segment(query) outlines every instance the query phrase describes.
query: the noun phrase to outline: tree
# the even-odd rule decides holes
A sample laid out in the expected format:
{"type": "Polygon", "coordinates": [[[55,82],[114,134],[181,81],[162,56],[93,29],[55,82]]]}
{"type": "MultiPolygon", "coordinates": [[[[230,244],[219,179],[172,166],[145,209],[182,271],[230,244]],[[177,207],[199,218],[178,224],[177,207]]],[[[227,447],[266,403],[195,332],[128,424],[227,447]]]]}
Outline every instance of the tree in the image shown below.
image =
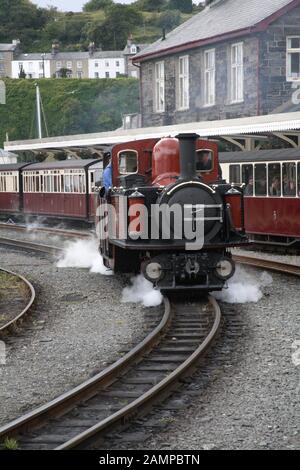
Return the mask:
{"type": "Polygon", "coordinates": [[[19,78],[22,79],[26,79],[26,74],[24,70],[23,65],[21,65],[19,74],[19,78]]]}
{"type": "Polygon", "coordinates": [[[141,14],[133,7],[121,4],[112,5],[114,6],[106,11],[106,20],[101,24],[94,22],[89,31],[89,39],[95,42],[98,46],[101,45],[105,50],[122,49],[125,47],[128,36],[135,27],[142,24],[143,19],[141,14]]]}
{"type": "Polygon", "coordinates": [[[165,0],[138,0],[135,4],[136,8],[141,10],[144,11],[161,11],[166,7],[167,1],[165,0]]]}
{"type": "Polygon", "coordinates": [[[181,22],[181,16],[180,11],[176,10],[166,10],[165,12],[161,13],[161,14],[157,22],[158,26],[162,29],[168,30],[169,31],[178,26],[181,22]]]}
{"type": "Polygon", "coordinates": [[[193,9],[193,1],[191,0],[170,0],[169,3],[169,8],[179,10],[184,13],[192,13],[193,9]]]}
{"type": "Polygon", "coordinates": [[[88,12],[95,11],[108,8],[113,6],[113,0],[90,0],[84,5],[83,10],[83,11],[88,12]]]}
{"type": "Polygon", "coordinates": [[[12,41],[14,39],[20,39],[24,47],[30,47],[34,41],[39,39],[41,32],[46,24],[53,16],[53,10],[50,10],[39,8],[28,0],[0,0],[0,42],[5,42],[12,41]]]}

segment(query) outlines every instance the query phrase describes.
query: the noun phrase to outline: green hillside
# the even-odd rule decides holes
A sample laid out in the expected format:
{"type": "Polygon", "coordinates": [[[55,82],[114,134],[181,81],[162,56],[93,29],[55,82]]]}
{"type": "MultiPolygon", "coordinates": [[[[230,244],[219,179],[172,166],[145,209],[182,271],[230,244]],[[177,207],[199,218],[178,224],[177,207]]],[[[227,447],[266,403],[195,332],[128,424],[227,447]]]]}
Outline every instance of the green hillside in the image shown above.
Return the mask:
{"type": "MultiPolygon", "coordinates": [[[[128,113],[134,113],[139,111],[139,85],[137,80],[124,78],[119,79],[87,80],[59,79],[49,79],[39,80],[40,89],[50,136],[97,132],[114,130],[122,125],[122,115],[128,113]]],[[[6,105],[0,105],[0,148],[7,132],[10,140],[36,138],[35,85],[35,80],[14,80],[6,79],[7,99],[6,105]]],[[[43,130],[45,136],[47,131],[43,130]]]]}
{"type": "Polygon", "coordinates": [[[202,7],[193,5],[191,0],[138,0],[130,5],[115,3],[111,0],[92,0],[86,4],[85,11],[79,13],[69,12],[62,13],[55,8],[39,8],[28,0],[0,0],[0,42],[8,43],[15,39],[20,39],[24,52],[43,52],[50,51],[53,40],[59,40],[61,50],[87,50],[89,44],[92,40],[97,46],[107,50],[124,49],[128,35],[132,34],[136,42],[143,43],[149,43],[161,37],[163,29],[168,32],[198,12],[202,7]]]}

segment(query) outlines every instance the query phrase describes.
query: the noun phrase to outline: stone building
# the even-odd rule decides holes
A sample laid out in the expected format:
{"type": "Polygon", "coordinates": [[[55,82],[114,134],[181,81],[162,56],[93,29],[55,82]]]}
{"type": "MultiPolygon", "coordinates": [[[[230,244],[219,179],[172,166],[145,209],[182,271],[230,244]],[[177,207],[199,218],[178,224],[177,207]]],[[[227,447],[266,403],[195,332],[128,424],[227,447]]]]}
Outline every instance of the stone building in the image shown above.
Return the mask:
{"type": "Polygon", "coordinates": [[[205,9],[155,43],[136,55],[134,62],[140,66],[141,80],[141,109],[143,126],[157,126],[197,121],[235,118],[280,112],[289,108],[300,84],[300,0],[207,0],[205,9]]]}
{"type": "Polygon", "coordinates": [[[12,68],[11,66],[14,56],[18,51],[20,42],[19,40],[15,40],[10,44],[1,44],[0,42],[0,77],[11,77],[12,72],[12,68]]]}

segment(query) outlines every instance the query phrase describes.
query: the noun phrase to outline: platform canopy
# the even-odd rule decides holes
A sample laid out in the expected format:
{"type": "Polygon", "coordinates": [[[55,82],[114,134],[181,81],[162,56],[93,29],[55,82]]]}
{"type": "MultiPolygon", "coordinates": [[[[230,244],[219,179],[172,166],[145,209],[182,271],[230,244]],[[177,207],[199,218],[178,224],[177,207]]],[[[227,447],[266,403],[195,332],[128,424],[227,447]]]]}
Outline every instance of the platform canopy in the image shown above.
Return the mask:
{"type": "Polygon", "coordinates": [[[293,146],[300,146],[300,112],[285,113],[226,120],[186,123],[168,126],[143,128],[81,135],[61,136],[42,139],[8,142],[5,143],[5,150],[14,152],[23,151],[32,151],[75,148],[85,148],[96,149],[100,146],[115,144],[133,140],[139,140],[147,138],[159,138],[169,136],[175,136],[180,133],[197,133],[203,138],[213,138],[224,139],[236,144],[242,148],[243,144],[238,145],[240,141],[258,141],[266,139],[271,134],[288,141],[293,146]],[[298,140],[298,144],[291,138],[292,136],[296,136],[298,140]]]}

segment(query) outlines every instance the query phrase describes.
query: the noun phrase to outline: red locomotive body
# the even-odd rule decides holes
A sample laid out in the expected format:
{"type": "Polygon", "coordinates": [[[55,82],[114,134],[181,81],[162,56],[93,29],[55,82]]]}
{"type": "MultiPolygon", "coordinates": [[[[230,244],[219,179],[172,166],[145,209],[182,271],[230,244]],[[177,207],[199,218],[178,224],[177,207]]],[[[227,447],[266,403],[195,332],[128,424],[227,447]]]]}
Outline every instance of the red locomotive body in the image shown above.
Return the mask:
{"type": "Polygon", "coordinates": [[[177,138],[168,138],[125,143],[114,147],[112,151],[112,182],[110,188],[100,188],[100,217],[98,222],[100,237],[100,249],[106,266],[120,272],[137,272],[142,271],[145,277],[162,290],[192,289],[209,291],[222,289],[225,282],[234,274],[234,267],[228,247],[247,244],[243,224],[243,194],[239,187],[234,189],[221,178],[218,157],[218,150],[216,142],[200,140],[196,135],[183,134],[177,138]],[[191,245],[184,229],[178,237],[179,224],[185,227],[185,223],[195,227],[199,225],[203,229],[201,244],[191,245]],[[164,209],[179,213],[165,217],[164,209]],[[165,238],[165,228],[169,234],[169,238],[165,238]],[[114,225],[111,233],[108,227],[114,225]]]}

